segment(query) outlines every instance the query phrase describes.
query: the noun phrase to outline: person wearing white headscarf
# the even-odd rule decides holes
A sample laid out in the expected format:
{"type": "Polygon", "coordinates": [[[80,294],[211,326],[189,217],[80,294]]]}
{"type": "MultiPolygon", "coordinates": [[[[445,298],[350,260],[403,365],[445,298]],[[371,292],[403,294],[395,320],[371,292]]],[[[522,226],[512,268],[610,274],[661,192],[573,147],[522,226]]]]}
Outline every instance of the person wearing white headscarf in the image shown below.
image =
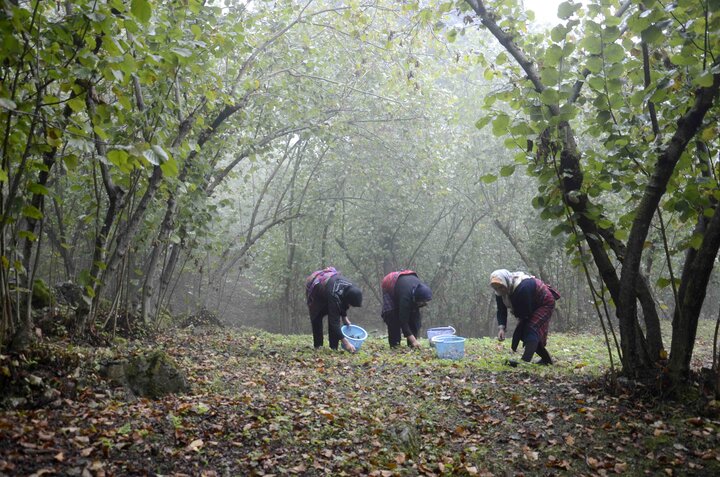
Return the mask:
{"type": "Polygon", "coordinates": [[[536,352],[540,357],[538,364],[552,365],[552,359],[546,347],[550,319],[555,306],[555,300],[561,297],[554,290],[542,281],[521,271],[511,272],[505,269],[499,269],[492,272],[489,283],[496,295],[498,331],[498,339],[504,340],[508,310],[519,320],[514,333],[511,346],[514,352],[521,340],[524,344],[523,361],[530,362],[536,352]]]}

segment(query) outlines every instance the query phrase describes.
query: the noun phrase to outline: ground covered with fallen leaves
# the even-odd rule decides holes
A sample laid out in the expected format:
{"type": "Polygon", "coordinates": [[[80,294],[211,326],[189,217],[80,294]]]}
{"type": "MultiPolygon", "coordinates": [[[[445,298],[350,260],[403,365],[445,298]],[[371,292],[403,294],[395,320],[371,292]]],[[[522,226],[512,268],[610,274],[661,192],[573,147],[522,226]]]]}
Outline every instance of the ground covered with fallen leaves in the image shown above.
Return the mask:
{"type": "MultiPolygon", "coordinates": [[[[486,338],[467,341],[464,360],[440,360],[423,339],[423,350],[390,350],[381,337],[370,337],[357,354],[311,349],[311,336],[278,336],[255,330],[195,329],[170,332],[151,341],[121,342],[111,349],[83,349],[56,342],[54,354],[71,354],[76,357],[44,367],[39,360],[32,376],[58,388],[49,401],[32,409],[7,409],[0,412],[0,476],[29,475],[127,476],[142,475],[244,476],[249,475],[334,475],[409,476],[420,475],[720,475],[720,420],[700,389],[689,389],[690,402],[667,401],[627,381],[612,385],[606,374],[609,362],[601,337],[552,334],[549,348],[558,362],[552,368],[535,365],[513,368],[503,365],[509,354],[509,344],[486,338]],[[192,393],[155,400],[136,399],[123,389],[111,386],[94,374],[100,360],[131,355],[149,349],[164,349],[188,373],[192,393]]],[[[708,357],[707,348],[699,344],[697,367],[708,357]]],[[[11,357],[3,356],[0,365],[10,366],[11,357]]]]}

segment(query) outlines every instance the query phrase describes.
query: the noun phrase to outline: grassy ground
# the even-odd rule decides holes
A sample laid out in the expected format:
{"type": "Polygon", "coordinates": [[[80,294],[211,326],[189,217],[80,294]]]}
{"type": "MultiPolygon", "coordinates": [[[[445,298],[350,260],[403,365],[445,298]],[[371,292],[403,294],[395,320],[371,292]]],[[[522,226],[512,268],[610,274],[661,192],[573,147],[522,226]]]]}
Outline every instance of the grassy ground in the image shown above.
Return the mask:
{"type": "MultiPolygon", "coordinates": [[[[683,403],[653,399],[642,387],[625,381],[611,388],[603,376],[610,366],[606,346],[599,336],[551,334],[549,348],[557,362],[553,367],[530,366],[511,368],[503,364],[510,355],[508,340],[476,339],[467,341],[465,357],[460,361],[439,360],[423,339],[423,350],[388,350],[386,341],[374,336],[366,341],[358,354],[312,349],[310,336],[277,336],[254,330],[197,330],[183,330],[151,343],[127,343],[116,350],[84,351],[85,374],[97,357],[137,353],[148,347],[165,349],[188,372],[192,393],[154,401],[128,398],[126,392],[88,376],[72,398],[64,397],[40,409],[0,412],[0,475],[375,475],[720,475],[720,424],[714,404],[709,404],[698,387],[688,386],[689,393],[698,399],[683,403]]],[[[696,366],[707,362],[711,354],[712,324],[702,323],[696,366]]]]}

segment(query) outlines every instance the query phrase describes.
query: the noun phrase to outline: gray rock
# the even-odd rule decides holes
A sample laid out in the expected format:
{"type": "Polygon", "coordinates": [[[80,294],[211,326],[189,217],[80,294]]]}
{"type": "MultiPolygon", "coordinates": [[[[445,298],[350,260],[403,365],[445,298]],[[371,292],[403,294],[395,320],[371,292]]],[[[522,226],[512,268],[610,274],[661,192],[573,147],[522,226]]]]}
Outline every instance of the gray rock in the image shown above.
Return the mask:
{"type": "Polygon", "coordinates": [[[109,380],[130,389],[135,395],[155,399],[173,393],[184,393],[189,391],[189,386],[185,374],[167,354],[161,351],[156,351],[145,355],[135,356],[127,360],[118,360],[109,362],[104,364],[101,374],[109,380]]]}

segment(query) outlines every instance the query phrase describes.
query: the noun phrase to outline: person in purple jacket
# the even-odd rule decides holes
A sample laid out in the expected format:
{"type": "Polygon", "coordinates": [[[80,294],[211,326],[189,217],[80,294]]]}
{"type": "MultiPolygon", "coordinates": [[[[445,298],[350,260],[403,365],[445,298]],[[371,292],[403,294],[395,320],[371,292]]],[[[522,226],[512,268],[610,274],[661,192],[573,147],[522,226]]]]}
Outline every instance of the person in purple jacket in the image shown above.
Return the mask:
{"type": "Polygon", "coordinates": [[[333,267],[326,267],[311,274],[306,280],[306,300],[310,317],[313,335],[313,344],[316,349],[323,347],[323,317],[328,316],[328,335],[330,348],[337,350],[340,343],[347,351],[356,352],[355,347],[342,335],[341,328],[343,322],[347,325],[351,324],[347,314],[349,307],[362,307],[362,293],[360,289],[343,276],[333,267]]]}
{"type": "Polygon", "coordinates": [[[418,278],[417,273],[411,270],[400,270],[388,274],[382,279],[381,287],[383,294],[383,306],[381,315],[387,326],[389,344],[391,348],[399,347],[401,340],[401,335],[405,336],[408,346],[412,348],[420,348],[418,338],[422,323],[420,309],[425,306],[432,298],[432,290],[418,278]]]}
{"type": "MultiPolygon", "coordinates": [[[[559,298],[559,294],[541,280],[522,272],[509,272],[506,268],[493,271],[490,278],[490,285],[496,294],[498,331],[498,339],[504,341],[508,310],[519,320],[514,332],[511,347],[513,351],[517,350],[518,345],[521,340],[524,346],[524,351],[521,359],[529,363],[536,352],[541,357],[537,364],[550,365],[553,361],[546,347],[550,319],[555,307],[555,301],[559,298]]],[[[509,365],[517,365],[516,361],[510,360],[509,365]]]]}

